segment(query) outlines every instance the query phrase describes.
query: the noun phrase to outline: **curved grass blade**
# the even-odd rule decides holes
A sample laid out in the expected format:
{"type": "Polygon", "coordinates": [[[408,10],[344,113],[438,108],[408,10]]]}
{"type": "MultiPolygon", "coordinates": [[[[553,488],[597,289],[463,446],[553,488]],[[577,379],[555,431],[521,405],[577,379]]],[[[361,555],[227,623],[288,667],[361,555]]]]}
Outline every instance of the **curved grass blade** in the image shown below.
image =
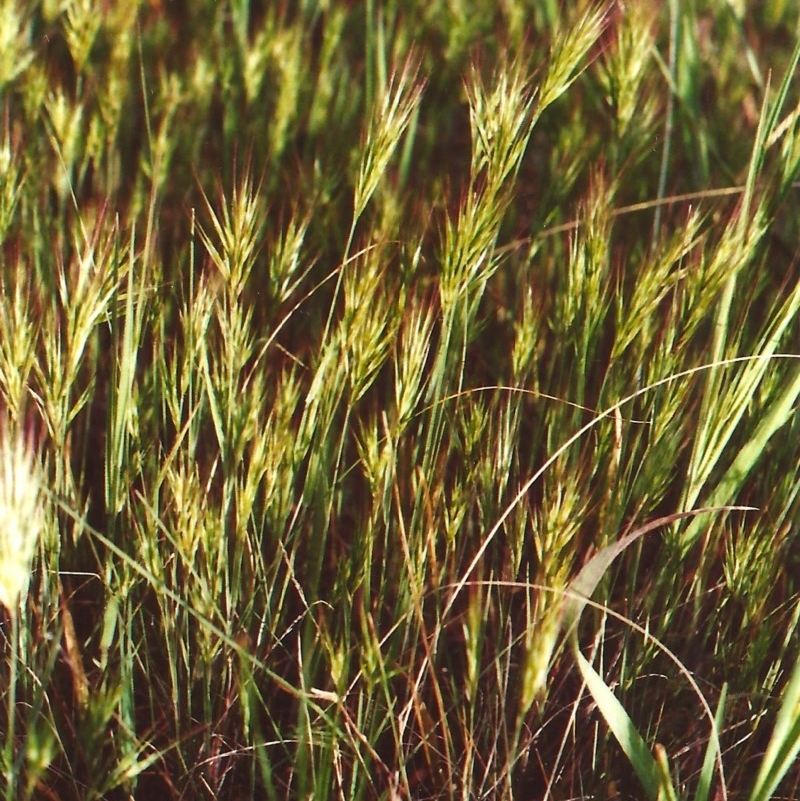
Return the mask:
{"type": "MultiPolygon", "coordinates": [[[[562,624],[571,640],[573,653],[584,680],[606,723],[633,767],[649,798],[653,801],[677,799],[677,794],[669,776],[665,752],[659,750],[660,762],[653,756],[625,709],[601,677],[581,653],[577,637],[577,625],[584,608],[607,569],[626,548],[646,533],[684,518],[705,513],[738,510],[752,510],[752,507],[724,506],[704,508],[665,516],[644,525],[598,552],[581,570],[568,587],[568,595],[564,602],[562,624]]],[[[703,769],[703,774],[708,773],[706,785],[710,785],[710,777],[719,747],[715,726],[703,769]]],[[[800,749],[800,722],[797,726],[798,749],[800,749]]],[[[798,679],[798,700],[800,700],[800,679],[798,679]]],[[[750,801],[766,801],[760,798],[750,801]]]]}
{"type": "Polygon", "coordinates": [[[605,572],[620,554],[644,534],[682,519],[712,512],[745,511],[754,511],[754,507],[742,506],[712,506],[668,515],[655,519],[602,549],[584,565],[578,574],[568,586],[562,614],[562,625],[567,634],[574,633],[578,622],[588,599],[591,597],[605,572]]]}

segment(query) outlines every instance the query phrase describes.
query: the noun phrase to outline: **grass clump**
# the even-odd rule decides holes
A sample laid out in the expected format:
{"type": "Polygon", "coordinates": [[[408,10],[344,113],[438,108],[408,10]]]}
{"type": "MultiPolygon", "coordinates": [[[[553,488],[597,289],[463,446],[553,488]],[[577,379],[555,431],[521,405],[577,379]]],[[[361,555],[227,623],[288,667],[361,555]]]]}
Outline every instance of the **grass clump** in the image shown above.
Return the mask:
{"type": "Polygon", "coordinates": [[[750,798],[796,796],[798,562],[798,238],[797,11],[776,0],[755,12],[731,3],[473,3],[469,13],[453,3],[65,2],[2,5],[0,162],[0,392],[2,396],[0,576],[0,788],[6,799],[303,798],[750,798]]]}

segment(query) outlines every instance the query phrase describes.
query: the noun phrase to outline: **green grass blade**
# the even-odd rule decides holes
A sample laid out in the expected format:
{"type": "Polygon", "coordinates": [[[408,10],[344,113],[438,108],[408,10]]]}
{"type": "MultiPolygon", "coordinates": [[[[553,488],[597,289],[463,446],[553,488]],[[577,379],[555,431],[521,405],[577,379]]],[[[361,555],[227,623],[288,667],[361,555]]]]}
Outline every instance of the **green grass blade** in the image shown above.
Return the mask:
{"type": "MultiPolygon", "coordinates": [[[[800,369],[797,369],[794,378],[783,390],[773,403],[749,440],[740,450],[709,498],[709,504],[720,505],[730,501],[743,485],[766,450],[767,445],[778,430],[784,426],[795,412],[795,404],[800,394],[800,369]]],[[[702,534],[702,524],[695,520],[690,524],[682,538],[682,548],[688,548],[702,534]]]]}
{"type": "Polygon", "coordinates": [[[800,705],[800,662],[798,660],[784,693],[782,702],[767,750],[763,757],[754,787],[749,797],[749,801],[769,801],[778,785],[792,765],[800,749],[800,717],[797,712],[800,705]]]}
{"type": "Polygon", "coordinates": [[[695,794],[694,801],[708,801],[715,764],[719,760],[721,751],[718,734],[723,725],[728,686],[725,682],[721,692],[708,745],[695,794]]]}
{"type": "Polygon", "coordinates": [[[607,685],[576,646],[573,650],[576,661],[586,684],[605,721],[611,730],[635,771],[648,797],[653,801],[657,801],[662,785],[662,781],[657,763],[626,711],[607,685]]]}

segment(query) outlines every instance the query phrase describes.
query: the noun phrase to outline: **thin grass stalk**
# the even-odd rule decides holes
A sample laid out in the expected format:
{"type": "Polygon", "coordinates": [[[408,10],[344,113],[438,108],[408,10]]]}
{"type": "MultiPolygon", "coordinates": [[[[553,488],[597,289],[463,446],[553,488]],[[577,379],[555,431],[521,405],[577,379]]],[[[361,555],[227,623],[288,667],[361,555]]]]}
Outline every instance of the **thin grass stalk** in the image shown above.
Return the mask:
{"type": "MultiPolygon", "coordinates": [[[[658,201],[662,200],[666,193],[666,187],[669,169],[674,127],[675,103],[675,96],[677,88],[677,75],[678,41],[682,27],[681,22],[681,10],[679,0],[668,0],[669,26],[668,66],[671,84],[668,88],[667,104],[665,114],[663,140],[661,160],[656,197],[658,201]]],[[[655,207],[652,235],[651,239],[654,247],[660,238],[662,206],[659,201],[655,207]]]]}
{"type": "Polygon", "coordinates": [[[18,776],[21,759],[21,752],[17,754],[16,745],[16,731],[18,666],[20,662],[20,646],[19,639],[21,635],[20,629],[19,616],[16,610],[8,610],[11,618],[11,649],[9,661],[9,683],[7,689],[7,721],[5,742],[3,743],[5,780],[5,801],[16,801],[19,792],[18,776]]]}

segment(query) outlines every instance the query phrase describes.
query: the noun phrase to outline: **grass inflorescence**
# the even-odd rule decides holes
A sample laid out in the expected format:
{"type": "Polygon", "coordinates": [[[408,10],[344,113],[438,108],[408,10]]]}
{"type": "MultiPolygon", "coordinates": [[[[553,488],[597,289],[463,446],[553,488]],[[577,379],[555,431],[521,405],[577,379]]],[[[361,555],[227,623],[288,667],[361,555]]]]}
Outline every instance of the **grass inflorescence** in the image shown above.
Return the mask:
{"type": "Polygon", "coordinates": [[[790,3],[676,2],[328,2],[5,0],[0,21],[0,397],[0,791],[5,799],[366,799],[773,798],[797,796],[798,702],[800,383],[797,190],[800,168],[798,12],[790,3]]]}

